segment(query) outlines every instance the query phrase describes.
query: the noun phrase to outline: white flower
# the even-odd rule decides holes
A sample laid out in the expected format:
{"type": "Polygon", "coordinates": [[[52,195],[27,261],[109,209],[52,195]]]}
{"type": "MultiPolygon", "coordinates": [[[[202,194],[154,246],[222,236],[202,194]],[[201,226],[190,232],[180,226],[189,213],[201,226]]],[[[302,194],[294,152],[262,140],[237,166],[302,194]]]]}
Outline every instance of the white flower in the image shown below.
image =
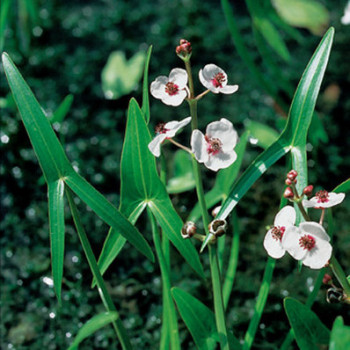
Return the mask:
{"type": "Polygon", "coordinates": [[[200,70],[199,75],[200,82],[208,89],[214,93],[218,93],[231,94],[238,90],[238,85],[227,85],[227,74],[219,67],[214,64],[207,64],[204,68],[200,70]]]}
{"type": "Polygon", "coordinates": [[[198,130],[194,130],[191,137],[191,147],[197,161],[203,164],[208,168],[214,171],[230,166],[237,158],[237,154],[233,149],[236,145],[238,141],[238,136],[231,122],[224,118],[219,121],[209,123],[206,129],[206,134],[204,137],[203,133],[198,130]]]}
{"type": "Polygon", "coordinates": [[[296,214],[295,209],[291,206],[286,206],[280,210],[275,217],[274,226],[270,229],[268,231],[265,236],[264,243],[264,247],[270,256],[276,259],[283,257],[285,253],[285,249],[282,247],[281,241],[286,229],[289,227],[294,226],[296,218],[296,214]]]}
{"type": "Polygon", "coordinates": [[[328,193],[327,191],[323,190],[316,192],[316,195],[309,200],[303,200],[303,205],[307,208],[311,208],[322,209],[331,207],[341,203],[344,199],[346,194],[342,193],[337,193],[339,194],[332,192],[328,193]]]}
{"type": "Polygon", "coordinates": [[[155,130],[157,135],[155,137],[148,145],[149,150],[151,151],[154,156],[159,157],[160,155],[160,148],[161,144],[165,139],[169,139],[175,136],[176,133],[182,128],[191,122],[191,117],[188,117],[179,122],[177,121],[171,121],[167,123],[161,123],[156,126],[155,130]]]}
{"type": "Polygon", "coordinates": [[[324,229],[323,226],[315,222],[302,222],[299,227],[292,226],[287,228],[282,238],[282,246],[289,254],[297,260],[301,260],[303,264],[313,269],[319,269],[325,266],[331,257],[332,251],[332,247],[329,242],[330,238],[324,229]]]}
{"type": "Polygon", "coordinates": [[[186,87],[188,80],[188,76],[186,70],[179,68],[175,68],[169,73],[169,78],[165,76],[160,76],[156,78],[156,80],[151,83],[150,91],[153,96],[158,99],[161,99],[163,103],[173,106],[179,106],[187,96],[187,92],[186,87]]]}

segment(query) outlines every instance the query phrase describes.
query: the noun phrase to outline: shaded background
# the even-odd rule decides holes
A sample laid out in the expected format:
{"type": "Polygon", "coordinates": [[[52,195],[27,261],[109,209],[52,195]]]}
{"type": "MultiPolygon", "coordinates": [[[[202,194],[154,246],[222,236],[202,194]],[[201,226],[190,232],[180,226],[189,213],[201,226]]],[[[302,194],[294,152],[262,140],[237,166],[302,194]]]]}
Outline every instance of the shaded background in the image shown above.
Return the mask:
{"type": "MultiPolygon", "coordinates": [[[[159,1],[73,1],[38,1],[38,17],[33,23],[18,2],[14,0],[6,33],[5,49],[13,59],[48,115],[54,112],[67,94],[75,95],[72,108],[65,120],[55,126],[76,169],[111,201],[117,205],[119,197],[119,166],[128,101],[132,95],[141,100],[141,83],[132,93],[115,100],[106,100],[101,85],[101,73],[111,51],[123,50],[127,58],[154,45],[150,66],[150,82],[159,75],[167,75],[172,68],[183,66],[174,52],[180,38],[191,40],[193,48],[192,61],[196,92],[203,91],[197,78],[198,70],[208,63],[216,63],[229,74],[229,83],[240,85],[239,91],[233,95],[209,95],[199,103],[199,126],[203,130],[208,122],[224,117],[229,118],[242,135],[248,120],[260,121],[280,132],[284,121],[272,100],[255,81],[235,50],[219,3],[207,0],[159,1]]],[[[62,308],[58,308],[51,281],[46,191],[38,164],[26,133],[11,99],[1,65],[1,169],[1,349],[65,349],[83,323],[104,308],[96,291],[90,289],[91,275],[68,213],[62,308]]],[[[350,176],[348,124],[350,117],[350,104],[348,93],[350,85],[349,70],[350,27],[340,23],[345,1],[320,1],[329,11],[329,24],[335,27],[335,41],[317,105],[328,138],[309,145],[309,183],[330,190],[350,176]]],[[[272,224],[283,188],[286,161],[282,160],[266,172],[241,201],[237,209],[242,236],[238,272],[229,307],[228,324],[242,338],[250,319],[267,257],[262,245],[266,225],[272,224]]],[[[113,298],[135,347],[141,349],[158,349],[161,319],[161,282],[159,269],[126,245],[105,276],[113,298]]],[[[270,294],[253,349],[278,349],[288,329],[288,323],[282,307],[283,298],[288,295],[305,301],[318,271],[305,269],[299,274],[295,261],[287,257],[277,262],[270,294]]],[[[307,63],[321,38],[306,29],[299,29],[304,39],[301,45],[281,31],[292,56],[288,65],[276,56],[276,60],[295,88],[307,63]]],[[[176,252],[172,250],[173,284],[190,292],[211,307],[212,303],[207,254],[200,255],[208,277],[204,283],[196,278],[176,252]]],[[[342,205],[333,210],[336,219],[335,252],[346,269],[350,260],[349,217],[350,202],[347,197],[342,205]]],[[[251,54],[263,73],[268,76],[270,68],[264,65],[256,49],[251,27],[251,20],[244,2],[234,1],[238,25],[251,54]]],[[[80,204],[87,233],[97,256],[109,229],[85,206],[80,204]]],[[[175,109],[151,98],[151,124],[187,117],[189,113],[186,103],[175,109]]],[[[83,343],[81,349],[112,349],[117,344],[113,328],[105,327],[83,343]]],[[[347,315],[341,305],[326,304],[324,288],[319,294],[314,309],[329,328],[337,314],[347,315]]],[[[184,219],[192,207],[194,191],[173,196],[173,202],[184,219]]],[[[248,148],[243,163],[243,169],[263,150],[252,143],[248,148]]],[[[183,348],[193,348],[193,342],[181,321],[180,330],[183,348]]],[[[137,225],[149,242],[152,237],[142,216],[137,225]]],[[[210,190],[215,176],[206,170],[206,188],[210,190]]],[[[170,144],[164,151],[169,161],[169,171],[174,150],[170,144]]],[[[179,137],[186,143],[190,135],[184,131],[179,137]]]]}

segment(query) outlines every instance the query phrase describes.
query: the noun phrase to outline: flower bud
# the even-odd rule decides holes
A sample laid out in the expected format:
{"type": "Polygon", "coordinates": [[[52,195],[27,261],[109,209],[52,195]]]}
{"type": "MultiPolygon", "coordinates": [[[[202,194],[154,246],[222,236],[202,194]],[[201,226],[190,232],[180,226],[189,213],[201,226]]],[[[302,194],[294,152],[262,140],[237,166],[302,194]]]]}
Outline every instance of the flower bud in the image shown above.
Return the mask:
{"type": "Polygon", "coordinates": [[[294,198],[294,194],[291,188],[289,187],[287,187],[283,195],[285,199],[286,198],[288,199],[292,199],[294,198]]]}
{"type": "Polygon", "coordinates": [[[214,208],[211,213],[214,218],[216,217],[219,212],[221,208],[221,206],[218,206],[214,208]]]}
{"type": "Polygon", "coordinates": [[[332,278],[329,274],[325,274],[322,281],[323,283],[323,284],[327,285],[332,283],[332,278]]]}
{"type": "Polygon", "coordinates": [[[192,52],[192,48],[191,43],[184,39],[181,39],[180,41],[180,45],[176,47],[176,54],[182,59],[186,59],[190,58],[192,52]]]}
{"type": "Polygon", "coordinates": [[[285,183],[288,187],[289,186],[294,182],[292,181],[291,181],[288,177],[285,181],[285,183]]]}
{"type": "Polygon", "coordinates": [[[208,225],[209,231],[209,232],[217,237],[219,237],[225,234],[227,228],[227,224],[226,220],[220,219],[215,219],[208,225]]]}
{"type": "Polygon", "coordinates": [[[313,185],[310,185],[306,186],[303,190],[303,194],[304,194],[309,197],[310,196],[312,195],[313,189],[313,185]]]}
{"type": "Polygon", "coordinates": [[[190,238],[194,236],[196,233],[196,226],[194,222],[190,221],[187,221],[183,226],[181,230],[181,234],[184,239],[190,238]]]}
{"type": "Polygon", "coordinates": [[[297,171],[293,170],[292,170],[287,174],[287,178],[291,180],[292,181],[294,181],[296,178],[298,174],[297,171]]]}

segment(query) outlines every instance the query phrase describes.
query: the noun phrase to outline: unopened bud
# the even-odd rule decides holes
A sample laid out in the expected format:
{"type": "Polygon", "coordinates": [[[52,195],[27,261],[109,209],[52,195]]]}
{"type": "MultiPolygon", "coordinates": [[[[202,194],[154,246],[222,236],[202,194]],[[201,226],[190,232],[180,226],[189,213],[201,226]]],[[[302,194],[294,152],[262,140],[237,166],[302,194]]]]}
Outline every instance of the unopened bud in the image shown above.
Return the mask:
{"type": "Polygon", "coordinates": [[[327,285],[332,283],[332,278],[329,274],[325,274],[322,281],[323,283],[323,284],[327,285]]]}
{"type": "Polygon", "coordinates": [[[190,238],[194,236],[196,232],[196,226],[194,222],[188,221],[183,226],[181,230],[181,234],[184,239],[190,238]]]}
{"type": "Polygon", "coordinates": [[[219,237],[225,234],[227,228],[227,224],[226,220],[220,219],[214,219],[208,226],[209,232],[217,237],[219,237]]]}
{"type": "Polygon", "coordinates": [[[294,182],[292,181],[291,181],[288,177],[285,181],[285,183],[288,187],[289,186],[294,182]]]}
{"type": "Polygon", "coordinates": [[[297,171],[293,170],[292,170],[287,174],[287,178],[294,182],[294,181],[296,178],[298,174],[297,171]]]}
{"type": "Polygon", "coordinates": [[[294,194],[291,188],[289,187],[287,187],[283,194],[284,198],[290,199],[294,198],[294,194]]]}
{"type": "Polygon", "coordinates": [[[303,194],[304,194],[309,197],[310,196],[312,195],[313,189],[313,185],[310,185],[306,186],[303,190],[303,194]]]}
{"type": "Polygon", "coordinates": [[[189,58],[190,57],[192,52],[192,48],[191,43],[184,39],[181,39],[180,41],[180,45],[176,47],[176,53],[180,58],[185,59],[189,58]]]}
{"type": "Polygon", "coordinates": [[[221,208],[221,206],[218,206],[214,208],[211,213],[214,218],[216,217],[219,212],[221,208]]]}

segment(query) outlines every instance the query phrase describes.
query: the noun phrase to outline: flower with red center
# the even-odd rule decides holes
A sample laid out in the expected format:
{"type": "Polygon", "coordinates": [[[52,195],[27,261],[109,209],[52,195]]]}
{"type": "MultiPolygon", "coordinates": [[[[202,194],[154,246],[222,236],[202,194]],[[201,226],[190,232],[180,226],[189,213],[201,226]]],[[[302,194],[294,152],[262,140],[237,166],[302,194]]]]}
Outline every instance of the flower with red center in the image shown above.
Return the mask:
{"type": "Polygon", "coordinates": [[[208,89],[214,93],[218,93],[231,94],[238,90],[238,85],[227,85],[227,76],[225,72],[219,67],[214,64],[207,64],[204,68],[200,70],[199,75],[200,82],[208,89]]]}
{"type": "Polygon", "coordinates": [[[174,106],[179,106],[187,96],[187,88],[188,76],[186,70],[179,68],[175,68],[170,72],[169,77],[164,76],[160,76],[155,79],[151,84],[150,90],[153,97],[162,100],[163,103],[174,106]]]}
{"type": "Polygon", "coordinates": [[[303,200],[303,203],[304,207],[309,208],[323,209],[331,207],[341,203],[344,199],[346,194],[342,193],[328,192],[324,190],[323,190],[316,192],[315,196],[308,200],[303,200]]]}
{"type": "Polygon", "coordinates": [[[284,235],[286,228],[295,225],[296,215],[295,209],[291,206],[286,206],[280,210],[275,217],[274,223],[273,227],[269,229],[265,236],[264,243],[264,247],[270,256],[276,259],[283,257],[285,253],[285,249],[282,246],[281,241],[284,235]]]}
{"type": "Polygon", "coordinates": [[[164,140],[168,139],[173,138],[178,131],[185,126],[191,122],[191,117],[188,117],[179,122],[177,121],[173,121],[166,123],[162,123],[158,124],[155,128],[156,135],[155,137],[148,145],[149,150],[151,151],[154,156],[159,157],[160,155],[160,147],[164,140]]]}
{"type": "Polygon", "coordinates": [[[206,135],[204,136],[202,132],[196,129],[192,132],[191,143],[192,151],[198,162],[203,163],[208,168],[214,171],[230,166],[236,159],[237,155],[234,149],[238,141],[238,136],[231,122],[224,118],[219,121],[209,123],[206,129],[206,135]]]}
{"type": "Polygon", "coordinates": [[[329,242],[330,238],[324,229],[323,226],[315,222],[303,222],[297,227],[293,226],[287,228],[282,238],[282,247],[293,257],[297,260],[301,260],[304,265],[314,269],[319,269],[325,266],[331,257],[332,251],[332,247],[329,242]]]}

